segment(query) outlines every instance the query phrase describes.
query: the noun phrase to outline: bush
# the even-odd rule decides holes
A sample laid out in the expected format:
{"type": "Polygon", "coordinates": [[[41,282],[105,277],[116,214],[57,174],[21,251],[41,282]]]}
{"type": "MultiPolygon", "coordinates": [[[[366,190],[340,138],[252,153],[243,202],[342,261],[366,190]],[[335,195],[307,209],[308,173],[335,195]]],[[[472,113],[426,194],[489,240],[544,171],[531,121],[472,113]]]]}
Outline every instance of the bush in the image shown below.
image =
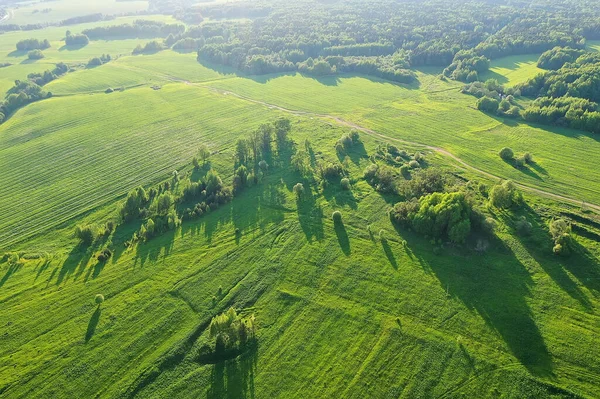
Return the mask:
{"type": "Polygon", "coordinates": [[[28,53],[28,59],[32,60],[36,60],[43,59],[45,56],[41,50],[33,50],[29,52],[28,53]]]}
{"type": "Polygon", "coordinates": [[[344,135],[340,140],[340,142],[344,149],[348,149],[352,147],[353,143],[353,142],[352,138],[348,135],[344,135]]]}
{"type": "Polygon", "coordinates": [[[103,295],[101,294],[97,294],[95,297],[95,302],[98,306],[99,305],[103,303],[105,299],[103,295]]]}
{"type": "Polygon", "coordinates": [[[522,217],[516,222],[515,227],[517,234],[524,236],[531,234],[532,230],[532,224],[524,217],[522,217]]]}
{"type": "Polygon", "coordinates": [[[512,149],[507,147],[503,147],[499,153],[499,156],[504,160],[508,161],[513,159],[514,157],[514,153],[512,149]]]}
{"type": "Polygon", "coordinates": [[[477,105],[478,109],[484,112],[490,113],[493,114],[497,113],[500,104],[498,100],[485,96],[487,97],[483,97],[478,100],[477,105]]]}
{"type": "Polygon", "coordinates": [[[414,160],[413,160],[409,162],[408,166],[412,169],[416,169],[420,168],[420,165],[418,161],[414,160]]]}
{"type": "Polygon", "coordinates": [[[526,163],[526,161],[524,157],[518,157],[520,158],[516,158],[514,161],[516,167],[521,168],[525,167],[526,163]]]}
{"type": "Polygon", "coordinates": [[[334,224],[341,224],[342,222],[342,216],[341,212],[337,211],[334,211],[332,215],[332,217],[334,224]]]}
{"type": "Polygon", "coordinates": [[[395,179],[395,173],[394,169],[390,167],[385,165],[381,166],[377,164],[371,164],[365,169],[364,176],[365,180],[373,187],[380,192],[387,193],[391,193],[396,192],[395,179]]]}
{"type": "Polygon", "coordinates": [[[340,183],[343,190],[350,190],[351,186],[350,184],[350,180],[347,178],[342,178],[340,183]]]}
{"type": "Polygon", "coordinates": [[[88,245],[92,243],[95,239],[97,235],[97,230],[95,226],[89,225],[78,225],[75,229],[75,235],[83,244],[88,245]]]}
{"type": "Polygon", "coordinates": [[[509,208],[514,205],[519,205],[522,201],[522,195],[516,188],[514,184],[510,181],[506,181],[502,183],[494,186],[490,191],[489,195],[490,203],[494,206],[501,209],[505,209],[509,208]]]}
{"type": "Polygon", "coordinates": [[[293,187],[293,191],[296,195],[298,199],[300,199],[304,192],[304,187],[302,183],[298,183],[293,187]]]}
{"type": "Polygon", "coordinates": [[[110,249],[106,248],[105,249],[101,251],[99,255],[97,256],[97,260],[100,262],[106,262],[112,256],[112,252],[110,249]]]}
{"type": "Polygon", "coordinates": [[[523,155],[523,157],[524,161],[528,164],[530,164],[534,163],[533,159],[533,155],[531,153],[527,152],[523,155]]]}

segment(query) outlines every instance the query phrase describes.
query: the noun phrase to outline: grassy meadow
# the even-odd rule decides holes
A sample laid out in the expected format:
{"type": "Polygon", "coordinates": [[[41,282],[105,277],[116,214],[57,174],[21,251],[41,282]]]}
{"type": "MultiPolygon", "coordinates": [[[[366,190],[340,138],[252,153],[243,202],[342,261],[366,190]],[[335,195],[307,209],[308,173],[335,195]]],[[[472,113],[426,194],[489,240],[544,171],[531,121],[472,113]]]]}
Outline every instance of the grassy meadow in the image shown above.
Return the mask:
{"type": "MultiPolygon", "coordinates": [[[[598,355],[597,247],[580,237],[580,241],[592,246],[587,258],[560,259],[551,255],[543,221],[533,219],[539,234],[519,239],[503,228],[485,256],[468,249],[448,248],[435,256],[428,241],[408,231],[393,229],[386,214],[390,199],[377,193],[360,178],[377,142],[364,136],[365,149],[350,154],[351,193],[333,185],[325,190],[305,182],[309,190],[303,201],[297,201],[291,187],[303,178],[285,167],[289,161],[284,154],[277,156],[264,182],[249,189],[230,204],[195,222],[184,223],[183,228],[127,250],[119,249],[107,264],[100,264],[92,257],[99,247],[87,249],[70,243],[64,232],[65,252],[56,251],[52,259],[27,261],[21,268],[3,273],[0,300],[6,308],[7,325],[0,326],[6,344],[0,347],[0,389],[11,397],[66,397],[76,395],[107,397],[343,397],[432,397],[492,396],[499,391],[509,397],[533,398],[572,393],[593,397],[598,394],[598,372],[592,360],[598,355]],[[205,328],[211,316],[232,305],[259,319],[258,346],[238,359],[214,365],[198,361],[198,349],[208,338],[205,328]],[[336,228],[329,217],[334,210],[341,210],[345,222],[336,228]],[[99,309],[92,305],[94,293],[103,292],[107,300],[99,309]],[[212,302],[220,286],[224,294],[212,302]]],[[[333,143],[345,129],[309,120],[294,120],[293,138],[298,144],[309,138],[318,157],[334,160],[333,143]]],[[[230,144],[210,161],[225,174],[232,150],[230,144]]],[[[128,237],[134,227],[126,225],[107,239],[115,246],[128,237]]],[[[496,214],[501,222],[519,215],[496,214]]]]}
{"type": "MultiPolygon", "coordinates": [[[[463,247],[434,242],[408,229],[393,226],[387,211],[401,196],[376,192],[362,177],[379,145],[392,143],[409,152],[422,151],[428,165],[452,172],[458,181],[472,180],[490,185],[496,182],[473,170],[457,169],[457,162],[425,146],[441,147],[481,171],[554,193],[600,205],[600,178],[595,171],[600,159],[600,142],[592,133],[536,126],[486,115],[476,109],[476,99],[460,93],[461,83],[440,80],[438,68],[418,69],[418,84],[402,85],[356,74],[314,78],[296,74],[244,76],[196,62],[196,54],[165,51],[150,55],[129,55],[140,40],[94,41],[79,50],[62,46],[66,28],[76,33],[90,26],[130,22],[137,18],[127,17],[105,22],[0,35],[0,61],[15,64],[0,69],[0,90],[7,91],[16,80],[65,62],[78,68],[43,87],[55,96],[24,106],[0,126],[0,252],[18,252],[22,260],[17,266],[0,257],[0,397],[13,398],[368,398],[600,398],[600,217],[578,206],[561,204],[526,193],[526,205],[513,211],[484,208],[497,225],[485,252],[475,250],[481,235],[475,232],[463,247]],[[322,160],[345,164],[352,188],[344,191],[339,182],[323,186],[293,171],[290,149],[274,152],[262,182],[246,188],[229,203],[146,242],[128,243],[142,222],[124,223],[88,247],[72,236],[76,224],[115,221],[124,195],[138,186],[150,187],[169,180],[176,169],[182,178],[200,179],[209,167],[193,170],[190,163],[202,144],[211,151],[210,164],[229,186],[233,180],[235,141],[283,115],[291,119],[294,148],[303,148],[309,139],[311,166],[322,160]],[[257,318],[257,344],[236,358],[213,364],[200,355],[209,338],[210,319],[231,307],[257,318]],[[548,223],[555,215],[572,215],[578,222],[574,234],[577,251],[569,259],[553,255],[548,223]],[[14,50],[16,41],[29,37],[52,41],[44,59],[32,63],[14,50]],[[344,157],[336,153],[336,142],[354,124],[377,131],[378,135],[360,132],[361,142],[344,157]],[[521,170],[501,160],[497,152],[503,147],[534,154],[535,163],[521,170]],[[80,65],[105,52],[119,58],[93,69],[80,65]],[[533,225],[530,235],[518,235],[514,226],[522,217],[533,225]],[[106,263],[96,258],[104,247],[114,252],[106,263]],[[303,182],[306,191],[299,200],[292,187],[303,182]],[[332,212],[341,211],[343,224],[333,224],[332,212]],[[102,293],[106,301],[96,307],[94,295],[102,293]]],[[[82,12],[105,12],[109,0],[89,3],[62,0],[31,4],[12,11],[10,23],[31,18],[32,9],[52,8],[51,12],[32,17],[61,20],[82,12]]],[[[537,74],[537,54],[495,60],[488,75],[511,87],[537,74]]],[[[114,2],[112,12],[129,12],[148,5],[146,1],[114,2]]],[[[147,19],[174,21],[167,16],[143,16],[147,19]]]]}
{"type": "Polygon", "coordinates": [[[84,2],[76,0],[57,0],[51,1],[32,2],[21,4],[8,8],[8,18],[2,21],[3,24],[15,24],[19,25],[55,23],[71,18],[90,14],[101,13],[107,15],[116,15],[135,12],[144,11],[148,9],[148,2],[140,0],[130,0],[126,1],[110,0],[87,0],[84,2]]]}

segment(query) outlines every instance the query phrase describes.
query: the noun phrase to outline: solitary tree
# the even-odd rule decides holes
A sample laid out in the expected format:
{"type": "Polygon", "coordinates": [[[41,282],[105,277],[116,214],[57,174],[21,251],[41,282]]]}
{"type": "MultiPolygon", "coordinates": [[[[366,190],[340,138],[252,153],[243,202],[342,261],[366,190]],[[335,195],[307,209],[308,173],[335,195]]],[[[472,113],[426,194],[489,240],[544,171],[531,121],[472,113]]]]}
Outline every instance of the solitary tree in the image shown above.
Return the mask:
{"type": "Polygon", "coordinates": [[[95,297],[95,303],[99,306],[105,301],[104,296],[101,294],[97,294],[95,297]]]}

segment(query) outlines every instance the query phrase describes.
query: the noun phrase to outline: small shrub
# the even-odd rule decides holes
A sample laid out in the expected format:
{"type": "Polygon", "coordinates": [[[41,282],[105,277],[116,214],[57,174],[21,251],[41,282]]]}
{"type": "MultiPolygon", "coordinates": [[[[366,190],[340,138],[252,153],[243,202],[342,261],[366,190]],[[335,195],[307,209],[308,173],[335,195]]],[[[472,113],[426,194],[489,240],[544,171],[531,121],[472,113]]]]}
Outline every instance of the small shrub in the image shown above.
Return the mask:
{"type": "Polygon", "coordinates": [[[332,215],[332,217],[334,224],[338,224],[342,223],[342,216],[341,212],[337,211],[334,211],[332,215]]]}
{"type": "Polygon", "coordinates": [[[110,249],[106,248],[105,249],[101,251],[99,255],[97,256],[97,260],[100,262],[105,262],[109,260],[112,255],[112,251],[110,249]]]}
{"type": "Polygon", "coordinates": [[[403,177],[408,178],[410,177],[410,167],[406,164],[405,164],[400,167],[400,173],[401,173],[403,177]]]}
{"type": "Polygon", "coordinates": [[[303,184],[301,183],[296,183],[298,184],[294,185],[293,190],[299,200],[301,198],[305,190],[303,184]]]}
{"type": "Polygon", "coordinates": [[[531,153],[527,152],[523,155],[523,157],[524,161],[528,164],[532,164],[534,162],[533,159],[533,155],[531,153]]]}
{"type": "Polygon", "coordinates": [[[95,297],[95,302],[98,306],[99,305],[103,303],[105,299],[103,295],[101,294],[97,294],[95,297]]]}
{"type": "Polygon", "coordinates": [[[344,135],[340,140],[340,142],[344,148],[344,149],[348,149],[352,147],[353,143],[353,142],[352,138],[348,135],[344,135]]]}
{"type": "Polygon", "coordinates": [[[105,91],[106,94],[109,94],[114,92],[114,89],[111,88],[107,88],[105,91]]]}
{"type": "Polygon", "coordinates": [[[266,161],[262,160],[259,163],[259,167],[265,174],[269,166],[266,161]]]}
{"type": "Polygon", "coordinates": [[[515,229],[518,234],[524,236],[531,234],[532,229],[532,225],[530,222],[529,223],[525,217],[521,217],[516,223],[515,225],[515,229]]]}
{"type": "Polygon", "coordinates": [[[347,178],[342,178],[340,182],[341,186],[343,190],[350,190],[351,186],[350,184],[350,180],[347,178]]]}
{"type": "Polygon", "coordinates": [[[354,143],[355,143],[359,142],[360,138],[360,136],[357,130],[352,130],[349,135],[353,142],[354,143]]]}
{"type": "Polygon", "coordinates": [[[28,59],[33,60],[37,60],[45,58],[45,56],[41,50],[37,49],[29,52],[28,53],[28,59]]]}
{"type": "Polygon", "coordinates": [[[503,160],[507,160],[508,161],[513,159],[514,157],[514,153],[512,149],[507,147],[505,147],[500,150],[499,155],[503,160]]]}
{"type": "Polygon", "coordinates": [[[78,225],[75,229],[75,236],[80,239],[83,244],[88,245],[92,243],[95,239],[97,235],[96,227],[89,225],[78,225]]]}
{"type": "Polygon", "coordinates": [[[420,168],[420,165],[418,161],[414,160],[413,160],[409,162],[408,166],[412,169],[416,169],[420,168]]]}
{"type": "Polygon", "coordinates": [[[520,158],[516,158],[514,162],[515,162],[515,166],[519,168],[524,168],[526,164],[526,161],[524,157],[518,157],[520,158]]]}

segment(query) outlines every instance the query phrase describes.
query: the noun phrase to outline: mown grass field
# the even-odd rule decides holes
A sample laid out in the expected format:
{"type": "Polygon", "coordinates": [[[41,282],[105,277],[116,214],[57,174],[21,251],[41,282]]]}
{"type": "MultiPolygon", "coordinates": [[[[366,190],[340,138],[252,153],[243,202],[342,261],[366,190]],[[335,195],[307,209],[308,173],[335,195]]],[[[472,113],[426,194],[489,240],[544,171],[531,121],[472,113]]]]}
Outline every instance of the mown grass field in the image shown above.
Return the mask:
{"type": "Polygon", "coordinates": [[[485,80],[490,79],[497,79],[499,83],[511,87],[524,82],[538,74],[544,72],[544,70],[537,67],[537,62],[540,54],[533,54],[529,55],[509,56],[494,60],[491,63],[490,71],[487,73],[482,75],[481,78],[485,80]]]}
{"type": "Polygon", "coordinates": [[[148,2],[135,0],[122,1],[112,0],[87,0],[84,2],[76,0],[56,0],[49,2],[34,2],[27,4],[19,4],[15,7],[8,7],[9,17],[1,22],[4,24],[15,24],[19,25],[34,24],[56,23],[67,19],[84,15],[99,13],[107,15],[116,15],[135,12],[144,11],[148,9],[148,2]]]}
{"type": "Polygon", "coordinates": [[[11,188],[2,192],[0,200],[1,214],[6,215],[0,223],[0,247],[5,248],[16,240],[58,225],[86,211],[126,194],[131,189],[139,185],[147,185],[189,162],[201,144],[207,144],[213,152],[275,115],[263,107],[212,93],[208,90],[181,84],[171,84],[159,90],[143,87],[110,94],[83,95],[49,99],[26,107],[0,127],[0,179],[11,188]]]}
{"type": "MultiPolygon", "coordinates": [[[[403,230],[395,231],[386,214],[390,199],[379,194],[359,178],[377,142],[363,135],[365,150],[352,153],[349,168],[354,188],[348,193],[333,185],[324,191],[312,185],[304,201],[297,202],[291,189],[302,178],[289,170],[286,155],[277,157],[265,181],[199,221],[185,223],[181,229],[128,250],[119,249],[105,266],[93,259],[96,249],[85,250],[64,236],[64,246],[49,263],[33,260],[16,270],[1,269],[0,300],[6,310],[0,332],[5,338],[0,346],[0,390],[10,398],[83,396],[159,398],[164,397],[480,397],[501,395],[520,398],[565,397],[568,390],[586,397],[598,396],[598,296],[598,246],[580,237],[579,241],[591,249],[586,256],[565,260],[551,255],[550,240],[542,222],[526,210],[521,211],[535,222],[536,233],[530,238],[516,238],[507,227],[500,228],[490,250],[482,256],[469,249],[448,249],[434,256],[430,242],[403,230]],[[241,358],[216,365],[199,363],[196,350],[207,340],[206,320],[232,305],[259,320],[258,347],[241,358]],[[339,209],[345,218],[343,228],[334,227],[330,214],[339,209]],[[98,291],[107,299],[99,310],[91,304],[98,291]],[[221,286],[225,294],[213,305],[212,298],[221,286]],[[379,240],[379,230],[385,230],[386,241],[379,240]]],[[[333,143],[346,130],[305,118],[295,118],[292,136],[298,144],[309,138],[318,157],[334,160],[333,143]]],[[[211,160],[222,174],[227,174],[232,148],[230,144],[211,160]]],[[[130,236],[134,224],[118,230],[110,239],[116,245],[130,236]]],[[[497,213],[500,223],[518,215],[497,213]]]]}
{"type": "MultiPolygon", "coordinates": [[[[50,69],[54,62],[82,63],[103,53],[123,56],[103,66],[71,72],[44,87],[56,96],[24,107],[0,127],[0,251],[19,251],[26,259],[21,267],[0,262],[0,396],[11,398],[127,397],[132,398],[395,397],[493,398],[600,397],[600,288],[599,245],[590,234],[576,237],[579,251],[571,258],[555,257],[543,213],[567,211],[566,207],[526,195],[529,206],[514,212],[491,211],[499,225],[486,253],[474,252],[475,236],[463,247],[446,246],[439,254],[429,240],[392,225],[386,211],[399,198],[378,194],[361,178],[377,145],[396,139],[442,147],[479,169],[532,186],[600,204],[599,143],[594,136],[570,130],[540,128],[488,116],[475,109],[475,98],[460,94],[461,83],[440,81],[437,69],[420,69],[418,85],[406,86],[360,76],[310,78],[298,74],[244,77],[198,64],[195,53],[162,52],[143,56],[127,55],[141,40],[94,42],[81,49],[60,49],[65,27],[0,35],[0,60],[16,64],[0,70],[0,90],[22,74],[50,69]],[[332,115],[389,136],[390,140],[361,133],[364,148],[355,149],[346,161],[352,183],[350,193],[335,185],[323,188],[291,172],[289,152],[276,156],[264,181],[199,220],[184,223],[181,228],[127,249],[123,244],[140,227],[138,222],[122,225],[105,241],[86,249],[71,236],[75,223],[103,223],[116,216],[119,199],[135,186],[148,186],[167,179],[175,169],[186,175],[199,146],[205,143],[213,153],[210,162],[228,184],[232,179],[234,142],[261,124],[287,114],[293,121],[292,137],[299,147],[309,138],[316,157],[336,161],[335,141],[350,128],[323,115],[332,115]],[[208,339],[207,322],[230,306],[258,318],[258,346],[237,359],[217,364],[202,364],[197,353],[208,339]],[[44,60],[28,64],[22,54],[11,54],[17,41],[27,37],[48,38],[53,45],[44,60]],[[533,153],[536,163],[523,172],[501,161],[497,153],[504,146],[533,153]],[[533,223],[534,233],[526,237],[515,234],[513,222],[523,216],[533,223]],[[106,264],[97,262],[97,252],[107,245],[115,254],[106,264]],[[298,203],[291,187],[302,180],[308,192],[298,203]],[[335,226],[330,219],[334,209],[343,212],[344,227],[335,226]],[[107,299],[99,309],[92,303],[97,292],[107,299]],[[288,113],[267,104],[307,113],[288,113]],[[107,87],[126,89],[105,95],[107,87]],[[213,302],[220,286],[224,294],[213,302]]],[[[515,85],[538,72],[532,55],[494,61],[491,74],[507,85],[515,85]]],[[[492,184],[473,171],[458,171],[449,158],[425,150],[427,162],[492,184]]],[[[412,153],[419,146],[394,143],[412,153]]],[[[76,33],[87,25],[69,28],[76,33]]]]}
{"type": "Polygon", "coordinates": [[[478,111],[475,106],[476,98],[459,93],[459,84],[442,82],[434,75],[419,74],[420,87],[403,86],[362,77],[333,77],[319,80],[300,76],[275,76],[259,79],[235,78],[206,83],[211,86],[237,93],[250,98],[291,109],[320,114],[331,114],[395,138],[441,147],[458,156],[472,165],[502,177],[595,203],[600,201],[600,179],[594,171],[600,152],[600,144],[595,135],[573,130],[533,126],[527,124],[490,116],[478,111]],[[512,148],[516,153],[533,152],[537,164],[524,171],[516,169],[499,158],[498,151],[505,146],[512,148]]]}

